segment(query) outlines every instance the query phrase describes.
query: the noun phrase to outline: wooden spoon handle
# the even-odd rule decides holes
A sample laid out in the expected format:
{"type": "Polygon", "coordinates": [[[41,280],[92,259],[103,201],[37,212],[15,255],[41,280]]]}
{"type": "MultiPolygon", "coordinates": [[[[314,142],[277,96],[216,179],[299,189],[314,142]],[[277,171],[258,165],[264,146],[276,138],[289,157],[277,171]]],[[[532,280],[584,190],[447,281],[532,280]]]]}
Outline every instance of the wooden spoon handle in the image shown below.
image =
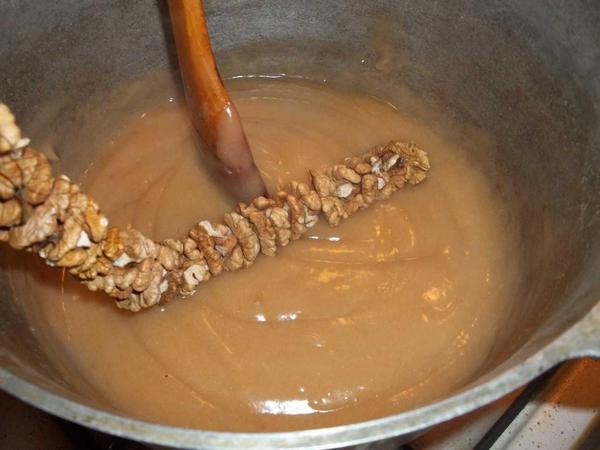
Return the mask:
{"type": "Polygon", "coordinates": [[[212,149],[216,148],[216,117],[231,104],[229,97],[222,83],[211,47],[202,3],[198,0],[168,0],[169,7],[180,66],[193,122],[198,131],[212,149]]]}
{"type": "Polygon", "coordinates": [[[193,124],[205,143],[221,163],[228,180],[229,187],[239,199],[250,199],[263,194],[266,190],[253,158],[240,122],[238,113],[222,83],[211,47],[202,0],[169,0],[168,3],[182,77],[193,124]]]}

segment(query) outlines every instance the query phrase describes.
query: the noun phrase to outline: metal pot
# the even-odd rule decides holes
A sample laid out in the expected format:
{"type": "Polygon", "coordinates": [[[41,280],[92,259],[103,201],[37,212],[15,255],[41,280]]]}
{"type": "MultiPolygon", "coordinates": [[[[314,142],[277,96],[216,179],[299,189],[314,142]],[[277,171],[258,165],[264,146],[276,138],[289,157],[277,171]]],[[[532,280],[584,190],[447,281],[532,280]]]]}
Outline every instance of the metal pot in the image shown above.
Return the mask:
{"type": "MultiPolygon", "coordinates": [[[[119,415],[91,399],[60,375],[33,336],[12,296],[5,277],[0,280],[0,387],[31,404],[68,419],[107,432],[157,444],[189,448],[320,448],[400,441],[427,427],[468,412],[526,383],[560,361],[584,355],[600,356],[600,109],[600,3],[579,1],[559,2],[552,0],[460,0],[428,2],[393,0],[331,2],[316,0],[214,0],[206,2],[210,25],[223,75],[284,73],[328,80],[394,101],[399,90],[408,89],[452,119],[484,129],[499,143],[494,154],[478,156],[499,173],[498,194],[511,197],[524,265],[511,326],[498,336],[496,348],[471,384],[440,401],[407,412],[375,420],[331,428],[295,432],[244,434],[182,429],[144,422],[119,415]],[[371,37],[383,28],[386,41],[385,67],[371,37]]],[[[13,107],[28,135],[36,140],[54,129],[65,135],[83,126],[84,117],[76,113],[80,104],[100,105],[111,86],[155,68],[174,68],[175,61],[164,2],[144,0],[59,0],[47,3],[34,0],[0,1],[0,97],[13,107]]],[[[77,159],[86,155],[72,153],[69,157],[77,159]]]]}

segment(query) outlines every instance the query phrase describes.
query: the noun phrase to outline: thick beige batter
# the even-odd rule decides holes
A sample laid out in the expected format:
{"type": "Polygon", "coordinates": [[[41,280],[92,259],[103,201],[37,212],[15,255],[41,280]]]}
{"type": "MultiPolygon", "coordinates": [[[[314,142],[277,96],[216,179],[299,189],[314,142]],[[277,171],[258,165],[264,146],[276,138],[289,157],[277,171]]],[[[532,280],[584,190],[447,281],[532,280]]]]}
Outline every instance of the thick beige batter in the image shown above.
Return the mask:
{"type": "MultiPolygon", "coordinates": [[[[260,257],[252,268],[218,277],[201,286],[196,296],[135,315],[117,310],[110,299],[89,292],[68,278],[61,284],[60,272],[36,266],[13,278],[39,334],[56,354],[67,352],[61,363],[70,380],[82,376],[114,408],[135,417],[167,424],[223,430],[280,430],[328,426],[382,416],[436,400],[470,381],[486,357],[501,326],[513,283],[510,238],[500,218],[502,209],[483,175],[447,137],[411,120],[388,105],[373,99],[308,83],[244,79],[230,85],[253,151],[270,187],[293,179],[306,180],[306,169],[332,164],[391,139],[412,140],[428,151],[434,168],[425,184],[396,193],[391,200],[360,213],[334,230],[321,222],[307,237],[280,251],[276,257],[260,257]]],[[[84,184],[116,225],[132,224],[156,240],[182,234],[200,218],[218,219],[233,205],[200,162],[180,103],[168,101],[133,118],[108,144],[104,155],[85,173],[84,184]]]]}

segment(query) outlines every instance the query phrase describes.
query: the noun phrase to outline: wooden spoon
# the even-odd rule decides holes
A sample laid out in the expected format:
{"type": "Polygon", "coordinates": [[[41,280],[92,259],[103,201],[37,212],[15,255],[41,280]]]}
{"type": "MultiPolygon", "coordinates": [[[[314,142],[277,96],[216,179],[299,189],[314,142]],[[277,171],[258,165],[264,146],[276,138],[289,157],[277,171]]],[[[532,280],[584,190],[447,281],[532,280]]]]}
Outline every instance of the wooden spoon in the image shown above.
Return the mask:
{"type": "Polygon", "coordinates": [[[211,47],[202,0],[168,0],[170,15],[186,97],[193,124],[205,143],[221,164],[227,183],[228,189],[240,200],[248,201],[266,193],[265,185],[256,166],[240,121],[238,113],[222,83],[211,47]]]}

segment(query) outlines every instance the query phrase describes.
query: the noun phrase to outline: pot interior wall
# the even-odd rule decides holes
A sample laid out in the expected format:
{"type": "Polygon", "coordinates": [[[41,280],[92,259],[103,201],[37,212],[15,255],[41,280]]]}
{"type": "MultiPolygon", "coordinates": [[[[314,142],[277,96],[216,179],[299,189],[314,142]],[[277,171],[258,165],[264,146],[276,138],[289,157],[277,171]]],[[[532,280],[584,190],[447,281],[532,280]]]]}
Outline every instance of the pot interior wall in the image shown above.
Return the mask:
{"type": "MultiPolygon", "coordinates": [[[[432,2],[388,1],[302,1],[214,0],[206,2],[222,75],[279,74],[299,75],[370,93],[416,116],[422,112],[401,100],[408,91],[439,112],[439,119],[456,121],[488,132],[497,144],[493,153],[482,153],[475,144],[469,150],[485,170],[494,171],[497,192],[514,206],[507,220],[519,228],[519,256],[524,262],[511,327],[498,336],[497,349],[481,369],[482,375],[525,357],[588,312],[600,288],[598,277],[600,194],[599,158],[600,46],[600,8],[575,1],[559,5],[552,1],[521,2],[517,0],[432,2]]],[[[175,70],[175,63],[164,3],[141,0],[119,1],[65,0],[54,2],[22,0],[0,4],[0,97],[14,109],[29,137],[53,146],[64,161],[70,161],[67,171],[93,156],[84,148],[71,145],[73,136],[99,138],[111,123],[90,125],[86,111],[101,110],[106,118],[112,113],[106,95],[118,84],[153,70],[175,70]]],[[[10,288],[3,279],[0,314],[0,364],[16,374],[66,396],[93,404],[96,399],[80,398],[84,380],[64,380],[47,359],[11,297],[10,288]]]]}

